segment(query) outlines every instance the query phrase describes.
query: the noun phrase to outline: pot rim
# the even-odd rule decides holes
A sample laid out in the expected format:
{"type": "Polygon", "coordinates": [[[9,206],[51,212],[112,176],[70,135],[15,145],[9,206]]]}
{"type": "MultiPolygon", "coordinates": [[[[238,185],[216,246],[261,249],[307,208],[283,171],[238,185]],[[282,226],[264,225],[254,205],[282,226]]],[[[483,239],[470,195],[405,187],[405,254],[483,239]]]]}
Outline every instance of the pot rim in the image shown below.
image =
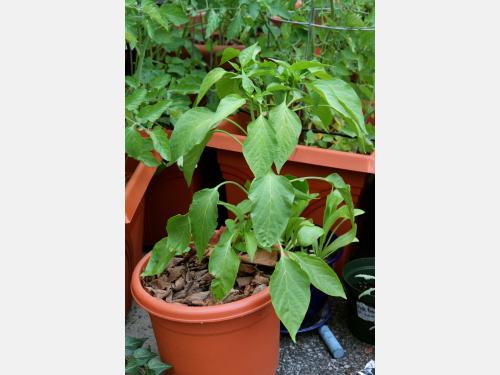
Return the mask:
{"type": "Polygon", "coordinates": [[[151,255],[150,251],[140,260],[134,269],[131,281],[131,289],[132,295],[137,303],[145,310],[149,313],[160,318],[172,321],[187,323],[207,323],[220,322],[238,318],[251,314],[266,307],[271,301],[268,287],[252,296],[230,303],[210,306],[189,306],[176,303],[170,303],[150,295],[143,287],[140,280],[140,275],[151,255]]]}

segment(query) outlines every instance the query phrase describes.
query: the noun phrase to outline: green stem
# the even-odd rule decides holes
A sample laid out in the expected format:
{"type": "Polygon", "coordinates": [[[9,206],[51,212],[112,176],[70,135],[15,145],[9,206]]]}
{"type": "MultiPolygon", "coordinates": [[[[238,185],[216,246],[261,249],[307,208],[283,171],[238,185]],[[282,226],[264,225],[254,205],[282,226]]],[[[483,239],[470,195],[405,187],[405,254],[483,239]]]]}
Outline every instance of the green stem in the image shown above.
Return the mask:
{"type": "Polygon", "coordinates": [[[239,129],[246,135],[248,134],[247,131],[236,122],[235,121],[230,119],[231,118],[226,118],[226,120],[234,125],[239,129]]]}
{"type": "Polygon", "coordinates": [[[143,64],[146,53],[147,47],[148,49],[148,44],[149,40],[146,38],[144,42],[144,44],[140,52],[139,59],[136,72],[137,78],[139,81],[140,83],[141,81],[141,79],[143,64]]]}
{"type": "Polygon", "coordinates": [[[250,106],[250,112],[252,120],[253,121],[255,120],[254,113],[254,106],[252,101],[251,98],[249,102],[250,106]]]}
{"type": "Polygon", "coordinates": [[[224,185],[229,184],[235,185],[236,186],[240,189],[247,195],[250,193],[241,185],[236,182],[228,180],[229,181],[224,181],[215,187],[216,191],[217,190],[224,185]]]}
{"type": "Polygon", "coordinates": [[[220,129],[217,129],[213,132],[218,132],[223,133],[231,137],[232,138],[238,143],[242,146],[243,146],[243,143],[237,138],[236,137],[236,136],[224,130],[220,129]]]}

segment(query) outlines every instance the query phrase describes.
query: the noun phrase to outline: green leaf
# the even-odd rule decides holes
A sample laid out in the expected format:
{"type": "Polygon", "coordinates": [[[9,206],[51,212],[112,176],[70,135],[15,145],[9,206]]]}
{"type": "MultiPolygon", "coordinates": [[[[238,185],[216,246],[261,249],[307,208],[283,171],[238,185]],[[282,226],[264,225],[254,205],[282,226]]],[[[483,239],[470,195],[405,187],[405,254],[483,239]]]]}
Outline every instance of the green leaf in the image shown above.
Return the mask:
{"type": "Polygon", "coordinates": [[[142,366],[138,360],[134,358],[131,358],[126,361],[125,370],[125,374],[139,375],[141,366],[142,366]]]}
{"type": "Polygon", "coordinates": [[[151,81],[150,86],[155,89],[161,89],[165,87],[171,80],[171,75],[167,74],[162,74],[151,81]]]}
{"type": "Polygon", "coordinates": [[[214,113],[205,107],[199,107],[188,110],[179,118],[175,124],[174,129],[171,135],[170,142],[172,161],[177,161],[182,156],[186,154],[194,147],[204,141],[213,124],[214,113]]]}
{"type": "Polygon", "coordinates": [[[161,100],[156,103],[152,105],[148,105],[141,108],[137,116],[143,120],[149,122],[153,123],[158,120],[161,116],[166,110],[168,108],[169,104],[167,100],[161,100]]]}
{"type": "Polygon", "coordinates": [[[281,104],[272,108],[269,113],[269,122],[273,129],[276,136],[277,146],[274,155],[274,162],[278,173],[295,149],[297,145],[302,129],[301,122],[296,113],[288,108],[284,100],[281,104]]]}
{"type": "Polygon", "coordinates": [[[155,354],[153,353],[149,350],[145,348],[139,348],[135,350],[133,354],[133,358],[135,358],[141,366],[147,363],[151,358],[155,357],[155,354]]]}
{"type": "Polygon", "coordinates": [[[131,93],[132,94],[126,96],[125,101],[125,108],[130,111],[133,111],[137,109],[144,100],[147,94],[147,91],[143,88],[139,88],[135,90],[131,93]]]}
{"type": "Polygon", "coordinates": [[[153,167],[157,166],[161,163],[155,159],[151,152],[153,149],[153,144],[151,140],[143,138],[137,130],[133,127],[127,127],[125,130],[125,149],[127,154],[131,157],[137,160],[141,161],[147,166],[153,167]]]}
{"type": "Polygon", "coordinates": [[[134,351],[138,348],[143,346],[143,345],[146,340],[145,338],[137,338],[129,336],[125,336],[125,342],[126,356],[128,356],[132,355],[134,351]]]}
{"type": "Polygon", "coordinates": [[[219,80],[215,84],[216,91],[219,98],[223,98],[228,95],[233,94],[238,94],[238,96],[241,92],[239,85],[240,80],[236,79],[235,79],[230,76],[226,75],[219,80]]]}
{"type": "Polygon", "coordinates": [[[189,217],[191,224],[191,229],[193,236],[194,243],[196,248],[198,259],[202,259],[206,248],[217,226],[217,220],[218,212],[217,205],[219,198],[219,194],[216,188],[211,189],[206,188],[196,192],[193,196],[192,202],[189,209],[189,217]]]}
{"type": "Polygon", "coordinates": [[[311,283],[318,289],[327,294],[334,297],[341,297],[345,299],[346,297],[342,284],[337,275],[329,265],[322,259],[315,255],[310,255],[302,252],[290,253],[289,254],[290,258],[297,262],[305,273],[306,272],[311,283]]]}
{"type": "Polygon", "coordinates": [[[357,225],[354,223],[350,230],[338,237],[330,244],[324,249],[321,255],[325,259],[332,254],[338,250],[354,242],[358,242],[358,239],[356,237],[357,225]]]}
{"type": "Polygon", "coordinates": [[[168,31],[168,21],[163,15],[156,3],[152,0],[143,0],[142,3],[144,13],[146,14],[161,27],[168,31]]]}
{"type": "Polygon", "coordinates": [[[297,233],[297,238],[299,245],[303,247],[307,247],[313,245],[317,240],[320,237],[324,234],[324,230],[320,227],[316,226],[310,222],[306,222],[307,224],[301,226],[297,233]]]}
{"type": "Polygon", "coordinates": [[[255,254],[257,250],[257,240],[253,231],[245,231],[244,234],[246,252],[247,252],[249,256],[251,261],[253,261],[255,254]]]}
{"type": "Polygon", "coordinates": [[[239,56],[240,52],[241,51],[232,47],[227,47],[229,48],[224,49],[222,54],[221,61],[219,65],[223,65],[226,62],[238,56],[239,56]]]}
{"type": "Polygon", "coordinates": [[[161,13],[171,22],[176,26],[179,26],[188,22],[189,19],[180,5],[174,4],[164,3],[160,9],[161,13]]]}
{"type": "Polygon", "coordinates": [[[339,191],[339,192],[349,208],[351,222],[354,220],[354,206],[350,189],[350,185],[346,184],[340,175],[336,173],[332,173],[325,178],[339,191]]]}
{"type": "Polygon", "coordinates": [[[161,361],[160,357],[155,357],[148,361],[147,365],[148,369],[153,371],[153,374],[158,375],[162,374],[165,371],[171,368],[172,368],[172,366],[161,361]]]}
{"type": "Polygon", "coordinates": [[[161,157],[167,161],[170,161],[171,158],[169,141],[166,133],[161,126],[155,126],[152,130],[148,132],[149,135],[153,143],[154,148],[161,156],[161,157]]]}
{"type": "Polygon", "coordinates": [[[222,17],[212,9],[211,8],[208,14],[207,19],[205,38],[208,39],[213,33],[216,30],[220,23],[222,17]]]}
{"type": "Polygon", "coordinates": [[[244,67],[249,64],[251,60],[255,61],[256,56],[261,50],[260,46],[256,43],[255,43],[240,52],[239,57],[240,64],[243,68],[244,67]]]}
{"type": "Polygon", "coordinates": [[[294,189],[292,185],[286,177],[277,175],[271,172],[263,176],[255,178],[252,182],[249,192],[249,198],[252,203],[251,218],[255,234],[259,244],[263,247],[270,247],[278,241],[286,227],[289,219],[294,198],[294,189]]]}
{"type": "Polygon", "coordinates": [[[232,94],[223,98],[220,102],[215,113],[213,120],[213,125],[217,125],[221,121],[227,117],[231,115],[238,109],[245,104],[246,100],[236,94],[232,94]]]}
{"type": "Polygon", "coordinates": [[[215,277],[211,284],[211,291],[216,301],[222,300],[233,287],[235,282],[239,267],[240,260],[236,252],[232,249],[231,242],[234,235],[228,230],[223,232],[219,241],[212,251],[209,260],[208,268],[210,273],[215,277]]]}
{"type": "Polygon", "coordinates": [[[241,11],[238,11],[233,18],[229,24],[227,30],[227,38],[228,40],[235,39],[241,32],[242,28],[244,25],[244,21],[241,15],[241,11]]]}
{"type": "Polygon", "coordinates": [[[296,342],[296,334],[304,318],[310,302],[310,283],[306,273],[300,268],[298,264],[285,255],[280,258],[270,279],[270,291],[272,304],[277,315],[287,329],[293,341],[296,342]]]}
{"type": "Polygon", "coordinates": [[[227,73],[227,71],[220,67],[215,67],[217,68],[212,69],[204,78],[200,86],[200,88],[196,99],[194,105],[197,106],[203,97],[210,88],[227,73]]]}
{"type": "Polygon", "coordinates": [[[130,76],[126,76],[125,79],[126,85],[135,89],[139,87],[140,83],[139,81],[136,77],[130,76]]]}
{"type": "Polygon", "coordinates": [[[241,74],[242,82],[242,86],[244,90],[248,95],[252,94],[255,90],[255,87],[252,81],[246,74],[242,69],[241,74]]]}
{"type": "Polygon", "coordinates": [[[159,275],[165,270],[173,256],[175,255],[175,249],[169,246],[169,242],[168,237],[164,237],[157,242],[154,246],[152,250],[152,254],[147,264],[145,270],[141,274],[141,276],[154,276],[159,275]]]}
{"type": "Polygon", "coordinates": [[[192,181],[192,177],[202,154],[207,144],[211,137],[209,132],[205,137],[205,138],[201,143],[194,146],[187,154],[183,156],[183,165],[182,170],[187,184],[189,187],[192,181]]]}
{"type": "Polygon", "coordinates": [[[327,65],[321,63],[317,61],[308,61],[304,60],[306,61],[298,61],[292,64],[290,68],[293,71],[299,71],[311,68],[312,67],[323,67],[327,65]]]}
{"type": "Polygon", "coordinates": [[[274,131],[264,116],[261,114],[258,118],[250,123],[247,128],[248,134],[243,143],[243,154],[247,163],[255,176],[258,177],[265,175],[270,171],[275,158],[275,150],[277,146],[276,136],[274,131]]]}
{"type": "Polygon", "coordinates": [[[191,232],[190,219],[188,214],[180,215],[182,214],[177,214],[177,215],[170,217],[167,222],[167,231],[169,240],[167,244],[175,250],[184,249],[188,246],[190,242],[191,232]]]}

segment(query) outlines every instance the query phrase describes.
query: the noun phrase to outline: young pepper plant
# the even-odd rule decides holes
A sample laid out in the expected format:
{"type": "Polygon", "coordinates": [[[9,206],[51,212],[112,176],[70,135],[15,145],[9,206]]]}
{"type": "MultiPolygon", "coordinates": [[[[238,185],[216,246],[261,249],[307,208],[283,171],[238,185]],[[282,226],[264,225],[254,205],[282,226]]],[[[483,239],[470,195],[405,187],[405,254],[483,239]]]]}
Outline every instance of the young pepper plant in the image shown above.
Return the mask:
{"type": "MultiPolygon", "coordinates": [[[[214,278],[210,288],[215,301],[221,301],[234,286],[240,263],[240,255],[245,252],[252,261],[258,249],[266,251],[279,253],[279,259],[271,276],[269,288],[274,309],[294,340],[297,332],[305,316],[310,300],[310,284],[330,295],[345,298],[341,282],[338,277],[321,256],[304,252],[296,251],[297,244],[302,242],[304,235],[300,229],[306,220],[298,215],[302,206],[316,196],[308,193],[307,180],[318,177],[298,178],[280,176],[271,171],[264,175],[253,179],[248,190],[234,181],[226,181],[213,188],[204,189],[195,193],[188,214],[172,216],[167,222],[167,235],[154,246],[151,257],[141,276],[151,276],[161,274],[178,251],[186,248],[192,239],[199,259],[209,256],[208,270],[214,278]],[[234,184],[246,194],[248,198],[236,205],[232,205],[220,200],[219,189],[225,184],[234,184]],[[219,204],[234,213],[235,218],[226,220],[226,227],[220,236],[218,242],[210,249],[209,242],[216,230],[219,204]],[[295,219],[299,223],[290,230],[286,230],[295,219]]],[[[350,196],[350,189],[336,173],[320,179],[332,185],[332,192],[339,191],[342,196],[350,196]]],[[[340,216],[346,216],[353,224],[355,215],[351,199],[347,198],[344,212],[340,216]]],[[[335,219],[338,208],[328,213],[330,221],[335,219]]],[[[342,242],[341,235],[333,244],[342,242]]]]}

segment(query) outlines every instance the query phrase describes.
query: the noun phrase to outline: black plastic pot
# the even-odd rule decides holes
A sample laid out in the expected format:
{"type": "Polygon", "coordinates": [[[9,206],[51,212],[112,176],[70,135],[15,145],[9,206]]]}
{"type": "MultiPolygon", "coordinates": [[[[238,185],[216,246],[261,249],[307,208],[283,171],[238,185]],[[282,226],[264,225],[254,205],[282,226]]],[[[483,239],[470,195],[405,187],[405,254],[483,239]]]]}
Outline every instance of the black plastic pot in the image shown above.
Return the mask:
{"type": "Polygon", "coordinates": [[[365,342],[371,344],[375,344],[375,297],[373,293],[369,295],[365,295],[359,298],[360,294],[370,287],[375,287],[375,282],[364,280],[355,276],[362,274],[375,276],[375,258],[362,258],[356,259],[346,264],[343,271],[343,276],[345,289],[348,301],[348,326],[353,335],[365,342]]]}

